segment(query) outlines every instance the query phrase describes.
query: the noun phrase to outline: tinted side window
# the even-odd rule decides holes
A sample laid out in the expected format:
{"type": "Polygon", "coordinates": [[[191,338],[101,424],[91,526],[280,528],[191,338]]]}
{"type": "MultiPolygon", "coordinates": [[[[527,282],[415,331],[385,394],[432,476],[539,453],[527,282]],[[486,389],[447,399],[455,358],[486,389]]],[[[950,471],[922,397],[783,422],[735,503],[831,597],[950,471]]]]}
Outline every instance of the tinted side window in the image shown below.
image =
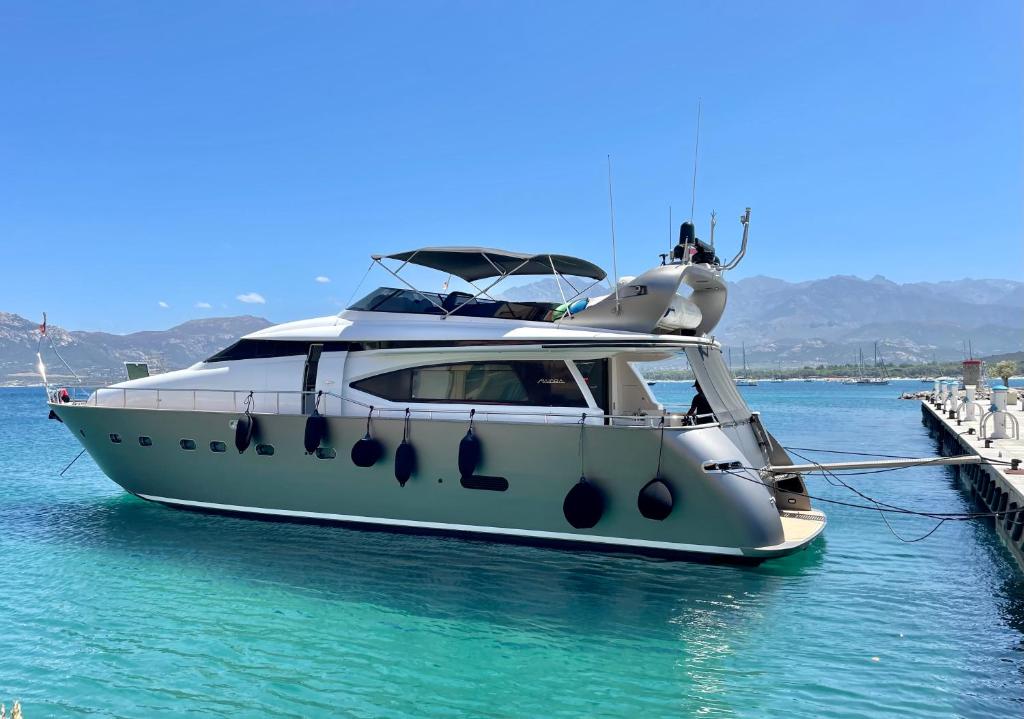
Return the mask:
{"type": "Polygon", "coordinates": [[[471,404],[501,404],[584,407],[587,403],[564,361],[532,361],[476,362],[429,366],[399,370],[356,381],[350,385],[355,389],[396,402],[443,402],[471,404]]]}
{"type": "MultiPolygon", "coordinates": [[[[283,340],[242,339],[212,356],[204,361],[209,363],[250,359],[261,359],[308,355],[311,341],[283,340]]],[[[337,341],[315,343],[323,345],[323,351],[343,351],[349,349],[349,343],[337,341]]]]}
{"type": "Polygon", "coordinates": [[[608,369],[608,359],[600,359],[599,360],[575,361],[576,366],[582,375],[598,406],[607,411],[610,405],[608,394],[608,385],[607,381],[608,369]]]}

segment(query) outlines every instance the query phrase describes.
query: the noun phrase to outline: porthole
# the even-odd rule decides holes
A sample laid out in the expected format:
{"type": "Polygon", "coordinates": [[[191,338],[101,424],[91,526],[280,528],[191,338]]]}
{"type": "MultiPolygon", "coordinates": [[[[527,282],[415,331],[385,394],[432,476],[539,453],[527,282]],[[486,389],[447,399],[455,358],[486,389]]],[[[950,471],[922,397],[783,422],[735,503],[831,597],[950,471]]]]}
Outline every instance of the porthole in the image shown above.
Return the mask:
{"type": "Polygon", "coordinates": [[[195,450],[197,446],[195,441],[191,439],[181,439],[179,443],[181,449],[186,450],[195,450]]]}
{"type": "Polygon", "coordinates": [[[329,447],[318,447],[315,453],[318,459],[332,459],[336,458],[336,449],[329,447]]]}
{"type": "Polygon", "coordinates": [[[256,447],[256,454],[263,456],[272,456],[275,451],[273,446],[268,444],[258,444],[256,447]]]}
{"type": "Polygon", "coordinates": [[[118,443],[122,443],[122,440],[119,434],[115,433],[110,433],[109,436],[111,442],[116,444],[118,443]]]}
{"type": "Polygon", "coordinates": [[[221,441],[211,441],[210,444],[210,451],[217,453],[222,453],[226,451],[227,447],[225,443],[221,441]]]}
{"type": "Polygon", "coordinates": [[[141,446],[146,447],[152,446],[153,443],[151,438],[147,436],[139,436],[138,441],[141,446]]]}

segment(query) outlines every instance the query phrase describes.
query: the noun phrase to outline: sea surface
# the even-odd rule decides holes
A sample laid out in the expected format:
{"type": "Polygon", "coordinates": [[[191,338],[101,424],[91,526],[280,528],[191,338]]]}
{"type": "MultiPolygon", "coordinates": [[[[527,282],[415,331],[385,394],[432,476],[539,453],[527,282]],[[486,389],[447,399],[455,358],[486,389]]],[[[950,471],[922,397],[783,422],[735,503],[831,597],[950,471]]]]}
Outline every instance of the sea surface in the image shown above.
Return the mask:
{"type": "MultiPolygon", "coordinates": [[[[983,717],[1024,715],[1024,580],[985,521],[947,523],[925,541],[905,544],[893,535],[876,512],[818,503],[830,516],[826,532],[805,553],[754,568],[694,564],[230,518],[175,511],[131,497],[107,480],[86,455],[59,477],[80,446],[60,423],[47,421],[42,389],[0,389],[0,702],[21,698],[25,719],[48,717],[685,717],[983,717]]],[[[928,388],[917,381],[877,387],[785,381],[742,390],[784,446],[932,456],[938,448],[922,426],[918,402],[896,400],[901,391],[928,388]]],[[[971,510],[950,469],[933,466],[850,478],[860,490],[892,504],[943,512],[971,510]]],[[[660,382],[652,389],[668,405],[688,403],[688,385],[660,382]]],[[[910,540],[932,528],[930,520],[891,517],[894,530],[910,540]]],[[[810,477],[812,495],[862,503],[847,490],[810,477]]],[[[801,452],[822,461],[843,456],[801,452]]]]}

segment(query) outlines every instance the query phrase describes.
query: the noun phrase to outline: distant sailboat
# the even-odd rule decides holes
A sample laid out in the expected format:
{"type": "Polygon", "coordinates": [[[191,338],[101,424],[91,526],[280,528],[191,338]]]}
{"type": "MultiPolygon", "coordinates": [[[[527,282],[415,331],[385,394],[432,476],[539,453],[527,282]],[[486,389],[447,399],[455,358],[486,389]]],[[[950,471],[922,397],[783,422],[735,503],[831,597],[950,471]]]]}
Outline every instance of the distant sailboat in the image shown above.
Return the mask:
{"type": "Polygon", "coordinates": [[[885,374],[884,365],[879,363],[878,342],[874,342],[874,363],[877,376],[867,376],[864,370],[863,353],[859,348],[858,353],[858,374],[857,378],[845,380],[844,383],[849,384],[876,385],[889,385],[889,380],[885,374]]]}
{"type": "Polygon", "coordinates": [[[745,352],[745,342],[742,347],[743,371],[743,376],[735,378],[735,382],[736,386],[757,386],[758,382],[754,379],[748,377],[748,371],[745,352]]]}

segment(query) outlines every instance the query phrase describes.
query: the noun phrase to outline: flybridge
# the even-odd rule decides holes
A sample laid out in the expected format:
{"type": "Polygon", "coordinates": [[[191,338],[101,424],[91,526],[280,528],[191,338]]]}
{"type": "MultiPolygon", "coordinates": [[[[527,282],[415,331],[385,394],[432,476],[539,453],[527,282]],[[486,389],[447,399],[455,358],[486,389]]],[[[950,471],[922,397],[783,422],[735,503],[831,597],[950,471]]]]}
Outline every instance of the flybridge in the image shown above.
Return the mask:
{"type": "Polygon", "coordinates": [[[717,323],[725,307],[726,289],[721,272],[736,265],[745,250],[749,221],[749,208],[741,219],[744,228],[741,252],[733,261],[723,266],[711,248],[695,239],[690,222],[682,226],[678,245],[659,265],[637,277],[618,278],[607,294],[597,297],[583,296],[608,276],[604,270],[589,261],[567,255],[549,253],[533,254],[478,247],[431,247],[385,255],[372,255],[373,261],[408,288],[382,287],[355,303],[349,310],[427,315],[434,315],[443,320],[453,315],[535,322],[569,323],[583,327],[643,333],[706,335],[717,323]],[[561,302],[517,302],[498,300],[490,294],[494,287],[511,276],[546,275],[555,277],[561,302]],[[418,289],[400,274],[409,265],[427,267],[466,281],[476,292],[431,292],[418,289]],[[594,281],[583,287],[577,287],[570,278],[582,278],[594,281]],[[691,290],[686,297],[678,292],[681,285],[687,285],[691,290]]]}

